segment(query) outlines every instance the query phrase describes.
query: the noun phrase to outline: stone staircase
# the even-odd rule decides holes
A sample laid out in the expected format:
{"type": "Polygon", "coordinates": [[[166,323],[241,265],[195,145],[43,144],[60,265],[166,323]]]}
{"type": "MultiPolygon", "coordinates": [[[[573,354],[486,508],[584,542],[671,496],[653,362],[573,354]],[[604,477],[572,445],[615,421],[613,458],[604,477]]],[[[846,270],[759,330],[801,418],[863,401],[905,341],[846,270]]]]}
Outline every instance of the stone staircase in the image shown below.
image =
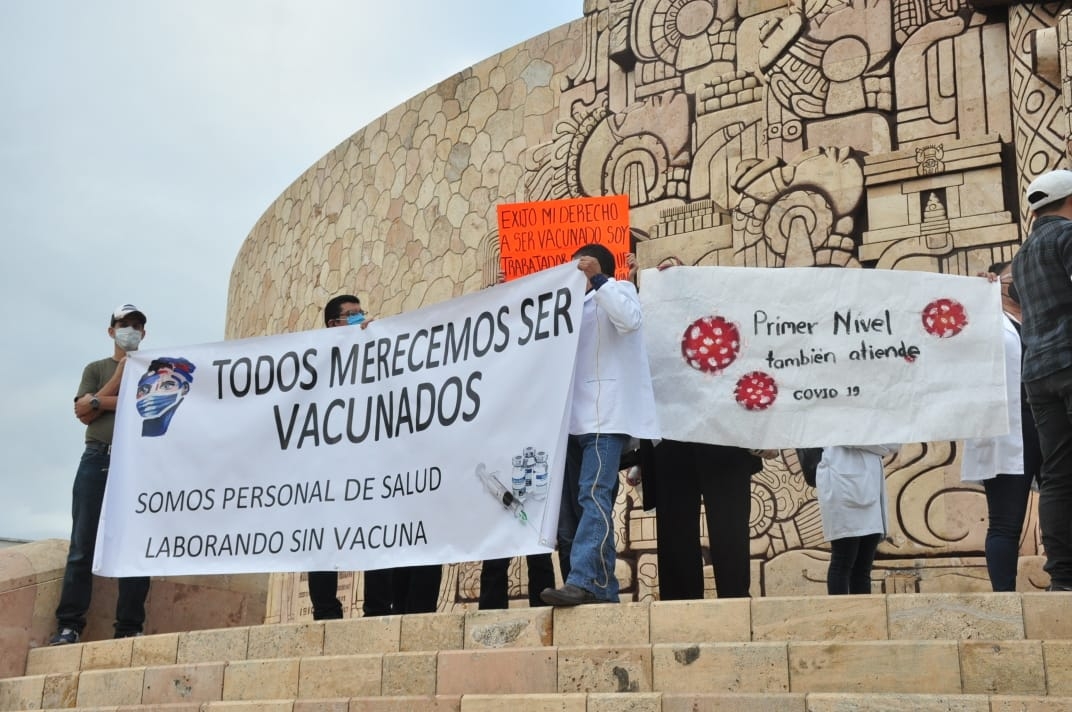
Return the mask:
{"type": "Polygon", "coordinates": [[[820,596],[596,605],[571,609],[519,608],[194,631],[29,650],[25,676],[0,680],[0,710],[42,709],[307,712],[312,710],[394,712],[705,712],[847,712],[851,710],[905,710],[975,712],[1072,712],[1072,593],[1006,593],[1002,594],[901,594],[837,597],[820,596]]]}

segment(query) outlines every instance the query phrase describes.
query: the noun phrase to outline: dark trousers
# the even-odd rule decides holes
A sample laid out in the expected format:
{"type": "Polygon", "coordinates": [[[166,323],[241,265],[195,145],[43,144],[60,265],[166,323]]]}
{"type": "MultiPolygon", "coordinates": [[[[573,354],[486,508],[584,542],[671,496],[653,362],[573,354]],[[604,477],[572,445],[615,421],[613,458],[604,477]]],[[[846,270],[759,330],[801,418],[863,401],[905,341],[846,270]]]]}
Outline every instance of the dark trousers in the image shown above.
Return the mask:
{"type": "Polygon", "coordinates": [[[1035,422],[1042,454],[1041,483],[1038,509],[1042,540],[1047,558],[1044,568],[1050,574],[1052,587],[1072,588],[1072,368],[1068,368],[1038,380],[1026,383],[1025,388],[1035,422]]]}
{"type": "Polygon", "coordinates": [[[393,614],[426,613],[437,611],[442,574],[442,564],[431,565],[399,567],[391,570],[394,599],[392,609],[393,614]]]}
{"type": "Polygon", "coordinates": [[[388,615],[392,613],[394,597],[392,570],[387,569],[364,571],[363,584],[363,613],[365,617],[371,617],[388,615]]]}
{"type": "MultiPolygon", "coordinates": [[[[442,565],[428,565],[364,571],[363,588],[363,613],[365,617],[371,617],[395,614],[433,612],[437,609],[442,573],[442,565]]],[[[308,573],[308,582],[314,620],[341,619],[343,615],[342,605],[337,597],[338,573],[333,571],[308,573]]]]}
{"type": "Polygon", "coordinates": [[[709,550],[719,598],[748,597],[750,587],[750,535],[751,475],[757,463],[753,457],[727,458],[730,448],[694,443],[665,440],[654,448],[655,465],[658,470],[656,500],[657,553],[660,600],[700,599],[704,597],[703,561],[700,537],[700,510],[702,501],[705,508],[709,550]]]}
{"type": "Polygon", "coordinates": [[[1032,477],[1025,475],[1001,475],[983,482],[988,510],[988,526],[985,541],[985,555],[989,577],[994,591],[1015,591],[1021,534],[1028,505],[1032,477]]]}
{"type": "Polygon", "coordinates": [[[343,609],[341,601],[337,598],[338,582],[338,571],[318,571],[308,573],[307,579],[311,605],[314,620],[343,619],[343,609]]]}
{"type": "Polygon", "coordinates": [[[831,541],[831,558],[828,570],[827,581],[828,595],[854,594],[871,594],[871,573],[874,559],[882,536],[878,533],[856,537],[847,537],[831,541]]]}
{"type": "MultiPolygon", "coordinates": [[[[480,590],[478,608],[482,610],[487,609],[508,609],[508,573],[510,558],[483,560],[480,577],[480,590]]],[[[528,598],[530,607],[547,606],[540,598],[540,593],[546,588],[555,588],[555,577],[551,554],[533,554],[526,556],[528,579],[528,598]]]]}
{"type": "Polygon", "coordinates": [[[579,486],[580,473],[583,451],[577,439],[572,435],[568,437],[563,480],[563,487],[557,531],[557,553],[563,582],[568,578],[570,571],[570,563],[573,539],[583,510],[575,497],[579,486]]]}
{"type": "MultiPolygon", "coordinates": [[[[72,529],[60,600],[55,613],[59,629],[70,628],[80,633],[84,630],[92,593],[92,565],[99,521],[111,457],[106,445],[88,442],[76,474],[72,494],[72,529]]],[[[129,577],[118,579],[118,596],[115,618],[115,635],[119,637],[142,631],[145,619],[145,604],[151,580],[147,577],[129,577]]]]}

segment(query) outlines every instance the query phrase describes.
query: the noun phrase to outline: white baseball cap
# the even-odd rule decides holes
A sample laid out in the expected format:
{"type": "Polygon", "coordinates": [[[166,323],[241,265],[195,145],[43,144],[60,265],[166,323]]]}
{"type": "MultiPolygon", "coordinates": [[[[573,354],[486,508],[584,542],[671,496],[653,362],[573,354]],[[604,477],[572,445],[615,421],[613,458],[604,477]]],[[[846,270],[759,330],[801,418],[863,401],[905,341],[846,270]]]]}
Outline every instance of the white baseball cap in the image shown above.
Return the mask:
{"type": "Polygon", "coordinates": [[[1033,211],[1067,197],[1072,194],[1072,171],[1063,169],[1049,171],[1039,176],[1031,182],[1027,189],[1026,194],[1029,208],[1033,211]]]}
{"type": "Polygon", "coordinates": [[[131,314],[137,314],[141,317],[142,321],[148,321],[144,313],[137,307],[132,304],[127,303],[119,306],[113,311],[111,319],[112,325],[131,314]]]}

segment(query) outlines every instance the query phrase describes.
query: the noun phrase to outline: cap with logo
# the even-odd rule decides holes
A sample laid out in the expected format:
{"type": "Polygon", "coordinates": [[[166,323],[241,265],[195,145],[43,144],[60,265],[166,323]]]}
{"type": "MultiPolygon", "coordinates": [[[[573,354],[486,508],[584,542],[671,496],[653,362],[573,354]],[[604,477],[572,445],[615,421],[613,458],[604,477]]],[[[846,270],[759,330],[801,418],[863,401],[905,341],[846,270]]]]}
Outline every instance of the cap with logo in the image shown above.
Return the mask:
{"type": "Polygon", "coordinates": [[[1058,169],[1042,174],[1029,184],[1026,193],[1029,208],[1033,211],[1072,195],[1072,170],[1058,169]]]}
{"type": "Polygon", "coordinates": [[[132,304],[127,303],[119,306],[113,311],[111,318],[111,325],[115,326],[115,323],[133,314],[140,316],[142,322],[146,322],[147,319],[144,313],[139,308],[132,304]]]}

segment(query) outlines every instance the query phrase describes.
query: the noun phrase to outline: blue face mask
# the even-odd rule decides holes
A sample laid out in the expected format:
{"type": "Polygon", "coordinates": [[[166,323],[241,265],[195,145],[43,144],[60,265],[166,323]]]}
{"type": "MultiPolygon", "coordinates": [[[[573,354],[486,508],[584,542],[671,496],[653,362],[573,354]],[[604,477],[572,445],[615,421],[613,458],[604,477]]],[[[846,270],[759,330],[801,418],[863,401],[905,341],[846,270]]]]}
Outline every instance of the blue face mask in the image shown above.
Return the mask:
{"type": "Polygon", "coordinates": [[[177,406],[182,397],[182,392],[171,392],[173,393],[155,394],[149,395],[136,400],[136,408],[141,416],[148,419],[157,418],[177,406]]]}
{"type": "Polygon", "coordinates": [[[365,321],[365,314],[362,312],[358,313],[352,314],[347,317],[347,323],[351,326],[358,325],[365,321]]]}

